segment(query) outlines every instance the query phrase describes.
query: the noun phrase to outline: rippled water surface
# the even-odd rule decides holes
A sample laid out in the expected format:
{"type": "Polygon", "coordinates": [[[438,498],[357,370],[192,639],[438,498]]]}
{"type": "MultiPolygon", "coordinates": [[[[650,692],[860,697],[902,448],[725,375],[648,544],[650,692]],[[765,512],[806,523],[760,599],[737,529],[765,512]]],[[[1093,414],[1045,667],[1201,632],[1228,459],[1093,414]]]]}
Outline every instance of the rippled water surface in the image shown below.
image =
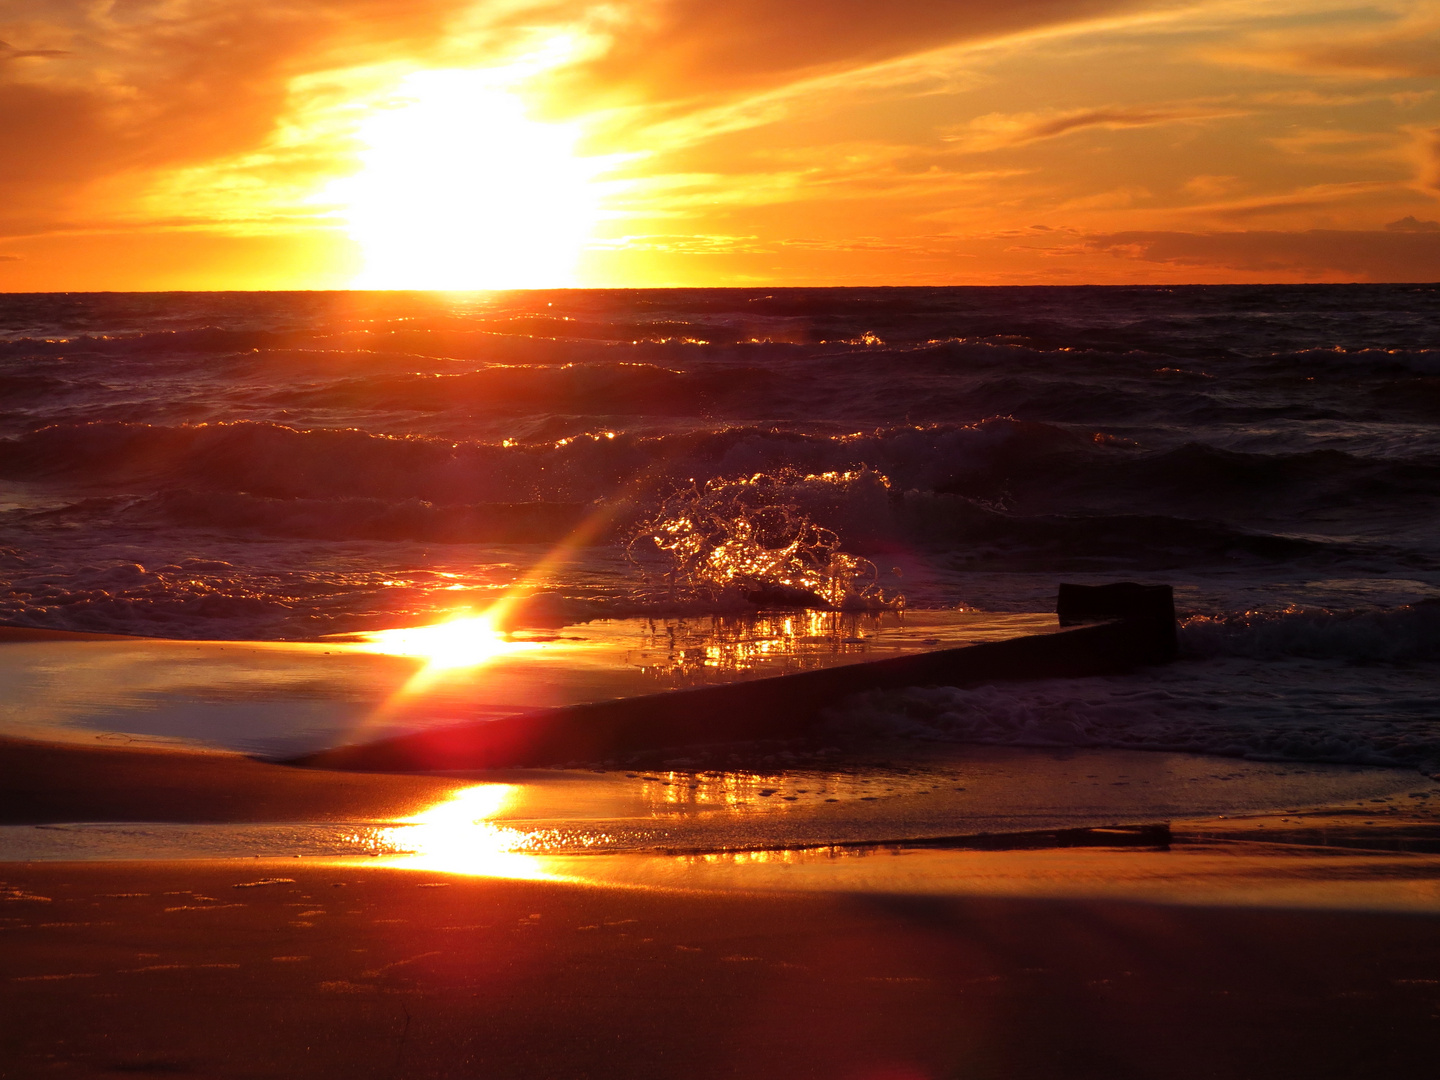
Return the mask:
{"type": "Polygon", "coordinates": [[[474,295],[329,293],[0,296],[0,619],[27,625],[214,639],[293,639],[422,623],[509,597],[516,625],[560,625],[596,617],[744,613],[788,590],[852,607],[1047,609],[1058,581],[1144,580],[1176,584],[1189,662],[1169,672],[1077,692],[1040,684],[1006,705],[968,694],[893,695],[847,711],[847,722],[932,738],[1152,747],[1422,765],[1440,763],[1440,424],[1440,289],[1430,286],[595,291],[474,295]]]}

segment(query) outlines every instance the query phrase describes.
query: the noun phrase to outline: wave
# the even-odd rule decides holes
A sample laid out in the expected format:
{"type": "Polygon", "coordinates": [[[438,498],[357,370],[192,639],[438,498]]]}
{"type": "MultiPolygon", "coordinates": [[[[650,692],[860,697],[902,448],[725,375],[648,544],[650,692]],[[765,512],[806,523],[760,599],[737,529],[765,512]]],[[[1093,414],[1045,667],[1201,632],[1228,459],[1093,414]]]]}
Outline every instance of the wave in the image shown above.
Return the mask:
{"type": "Polygon", "coordinates": [[[1160,502],[1171,507],[1209,507],[1211,512],[1232,510],[1236,503],[1264,498],[1272,509],[1279,501],[1290,507],[1316,503],[1331,507],[1362,493],[1367,500],[1416,499],[1440,496],[1440,459],[1429,453],[1408,458],[1381,459],[1326,449],[1292,453],[1259,453],[1230,450],[1192,441],[1169,451],[1132,457],[1096,476],[1071,479],[1074,486],[1140,494],[1147,502],[1160,502]]]}
{"type": "Polygon", "coordinates": [[[1215,520],[1190,519],[1159,514],[1114,514],[1016,515],[958,497],[904,492],[896,515],[902,524],[898,532],[920,544],[953,550],[952,563],[958,567],[1049,567],[1057,570],[1104,569],[1106,565],[1151,570],[1181,568],[1196,562],[1217,563],[1342,559],[1357,554],[1357,549],[1344,544],[1251,530],[1215,520]]]}
{"type": "Polygon", "coordinates": [[[41,400],[71,391],[73,386],[64,379],[44,374],[19,372],[13,373],[0,372],[0,397],[9,402],[20,400],[41,400]]]}
{"type": "Polygon", "coordinates": [[[113,422],[55,424],[0,442],[0,474],[15,479],[68,479],[80,482],[128,479],[183,479],[210,487],[284,497],[355,495],[454,502],[502,501],[575,487],[593,497],[635,478],[736,476],[790,467],[812,474],[871,466],[905,487],[933,490],[963,471],[993,472],[1020,467],[1060,451],[1083,454],[1098,452],[1093,440],[1051,426],[998,418],[971,425],[906,426],[840,435],[744,425],[653,437],[603,431],[541,444],[462,442],[419,436],[394,437],[345,428],[296,429],[279,423],[246,421],[176,425],[113,422]]]}
{"type": "Polygon", "coordinates": [[[498,365],[458,373],[410,373],[340,379],[319,388],[279,390],[275,398],[288,405],[307,407],[387,408],[438,411],[461,406],[489,411],[554,411],[601,415],[651,414],[701,414],[723,403],[763,393],[779,379],[772,371],[752,367],[690,372],[641,363],[613,362],[543,366],[498,365]]]}
{"type": "Polygon", "coordinates": [[[828,721],[836,732],[852,735],[1034,746],[1115,748],[1214,754],[1254,759],[1411,767],[1440,777],[1440,666],[1440,602],[1428,602],[1386,611],[1329,613],[1295,612],[1188,620],[1180,635],[1187,660],[1128,676],[1078,680],[1052,680],[973,687],[919,687],[860,695],[833,709],[828,721]]]}
{"type": "Polygon", "coordinates": [[[832,732],[850,736],[1044,747],[1078,747],[1196,753],[1251,759],[1415,768],[1440,779],[1440,729],[1434,720],[1436,671],[1400,684],[1393,678],[1321,678],[1308,668],[1271,665],[1262,673],[1244,670],[1231,661],[1200,673],[1172,672],[1165,676],[1043,681],[967,688],[919,687],[857,696],[832,710],[827,721],[832,732]]]}
{"type": "MultiPolygon", "coordinates": [[[[1235,567],[1280,562],[1331,564],[1375,555],[1374,549],[1243,530],[1220,523],[1150,515],[1095,515],[1015,516],[960,498],[905,492],[897,496],[862,472],[851,477],[813,476],[788,487],[787,498],[797,517],[832,535],[849,551],[875,560],[904,552],[934,552],[955,571],[1048,569],[1056,571],[1131,572],[1183,569],[1204,563],[1235,567]]],[[[577,534],[586,545],[626,544],[641,531],[665,500],[634,497],[590,503],[560,501],[439,503],[417,498],[286,498],[247,493],[177,489],[145,497],[90,498],[56,508],[8,511],[13,521],[23,517],[32,527],[200,530],[244,538],[540,544],[554,545],[577,534]]]]}
{"type": "Polygon", "coordinates": [[[1440,660],[1440,600],[1429,600],[1388,610],[1292,610],[1189,617],[1182,625],[1181,637],[1183,652],[1194,657],[1244,656],[1270,659],[1289,657],[1339,660],[1354,663],[1406,663],[1440,660]]]}
{"type": "Polygon", "coordinates": [[[1371,400],[1388,412],[1402,416],[1414,416],[1429,420],[1440,418],[1440,376],[1430,376],[1391,380],[1369,390],[1371,400]]]}
{"type": "Polygon", "coordinates": [[[170,426],[112,422],[54,425],[0,442],[0,478],[116,487],[139,499],[125,520],[151,514],[167,523],[309,537],[543,541],[556,538],[582,515],[578,507],[606,507],[597,540],[626,538],[628,529],[686,484],[787,474],[807,480],[787,487],[804,516],[863,554],[903,545],[953,550],[957,565],[1052,565],[1069,569],[1106,559],[1137,568],[1177,567],[1192,561],[1332,559],[1364,554],[1403,557],[1382,538],[1364,542],[1264,528],[1264,511],[1310,503],[1328,510],[1358,493],[1415,499],[1440,495],[1440,466],[1420,461],[1378,462],[1324,450],[1300,455],[1246,455],[1195,445],[1151,455],[1051,425],[996,418],[971,425],[908,426],[841,435],[744,426],[650,437],[602,431],[546,443],[506,444],[379,436],[351,429],[308,429],[248,421],[170,426]]]}
{"type": "Polygon", "coordinates": [[[338,540],[427,541],[442,543],[501,543],[512,544],[559,543],[585,521],[588,508],[579,503],[488,503],[440,506],[415,498],[392,503],[377,499],[276,499],[242,493],[181,491],[167,492],[150,499],[127,503],[120,519],[147,522],[158,518],[172,525],[270,537],[338,540]]]}
{"type": "Polygon", "coordinates": [[[1401,375],[1440,376],[1440,349],[1426,348],[1387,348],[1334,346],[1327,348],[1318,348],[1270,353],[1260,358],[1268,368],[1293,379],[1298,372],[1367,378],[1401,375]]]}
{"type": "Polygon", "coordinates": [[[57,357],[94,354],[113,356],[156,355],[165,354],[189,356],[224,354],[269,347],[279,347],[305,336],[281,331],[208,327],[182,330],[163,330],[110,334],[81,334],[65,337],[43,338],[14,338],[0,343],[0,357],[17,357],[32,356],[57,357]]]}
{"type": "Polygon", "coordinates": [[[0,550],[0,566],[5,574],[7,589],[0,597],[0,620],[13,624],[55,629],[193,639],[305,636],[309,627],[322,634],[331,621],[300,574],[260,574],[222,560],[191,557],[151,569],[129,561],[90,562],[62,567],[32,553],[0,550]]]}

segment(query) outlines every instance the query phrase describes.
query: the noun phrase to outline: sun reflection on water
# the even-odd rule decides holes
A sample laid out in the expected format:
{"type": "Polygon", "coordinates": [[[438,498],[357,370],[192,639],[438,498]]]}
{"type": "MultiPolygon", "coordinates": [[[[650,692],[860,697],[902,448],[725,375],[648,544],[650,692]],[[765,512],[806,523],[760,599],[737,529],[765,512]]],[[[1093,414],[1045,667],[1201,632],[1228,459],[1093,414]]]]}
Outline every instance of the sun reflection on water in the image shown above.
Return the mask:
{"type": "Polygon", "coordinates": [[[712,770],[688,771],[662,770],[626,774],[639,783],[639,793],[652,816],[726,811],[743,814],[813,810],[818,804],[874,801],[894,793],[897,788],[929,788],[934,777],[901,778],[881,773],[862,775],[845,771],[808,768],[761,772],[737,770],[712,770]]]}
{"type": "Polygon", "coordinates": [[[801,867],[818,863],[834,862],[838,860],[868,858],[882,851],[899,850],[894,846],[877,845],[864,847],[845,845],[821,845],[798,848],[787,848],[689,853],[667,856],[673,866],[690,869],[715,868],[735,868],[753,866],[801,867]]]}
{"type": "Polygon", "coordinates": [[[867,653],[885,618],[879,613],[845,613],[812,609],[739,616],[716,615],[708,619],[653,620],[639,666],[656,676],[701,679],[719,672],[738,673],[763,669],[777,673],[825,665],[837,657],[867,653]]]}

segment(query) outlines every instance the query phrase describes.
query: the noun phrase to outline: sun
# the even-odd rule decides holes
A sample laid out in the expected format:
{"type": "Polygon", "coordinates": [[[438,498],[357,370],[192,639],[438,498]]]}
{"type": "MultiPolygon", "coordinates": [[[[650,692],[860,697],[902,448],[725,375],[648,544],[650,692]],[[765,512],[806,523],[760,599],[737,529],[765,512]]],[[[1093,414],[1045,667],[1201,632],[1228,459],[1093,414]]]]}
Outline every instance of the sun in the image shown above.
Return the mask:
{"type": "Polygon", "coordinates": [[[597,161],[577,154],[579,127],[533,120],[521,99],[498,82],[495,72],[479,70],[428,70],[405,77],[387,107],[377,109],[359,124],[361,171],[331,185],[328,195],[339,202],[350,235],[363,249],[364,268],[351,287],[383,289],[476,290],[573,286],[577,263],[598,219],[597,161]]]}

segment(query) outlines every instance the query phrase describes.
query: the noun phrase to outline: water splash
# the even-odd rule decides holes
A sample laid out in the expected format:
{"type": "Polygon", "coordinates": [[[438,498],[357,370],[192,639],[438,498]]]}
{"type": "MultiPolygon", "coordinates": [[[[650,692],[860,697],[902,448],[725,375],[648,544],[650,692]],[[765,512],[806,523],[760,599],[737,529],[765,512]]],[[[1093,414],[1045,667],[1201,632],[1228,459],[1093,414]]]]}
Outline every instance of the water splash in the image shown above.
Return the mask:
{"type": "Polygon", "coordinates": [[[877,584],[877,568],[868,560],[843,551],[838,533],[815,523],[803,504],[838,503],[852,487],[889,488],[887,477],[867,469],[809,474],[786,468],[737,478],[716,478],[675,490],[640,528],[629,546],[633,558],[651,544],[671,563],[662,579],[675,595],[722,601],[741,597],[765,605],[858,609],[903,606],[903,597],[886,595],[877,584]]]}

